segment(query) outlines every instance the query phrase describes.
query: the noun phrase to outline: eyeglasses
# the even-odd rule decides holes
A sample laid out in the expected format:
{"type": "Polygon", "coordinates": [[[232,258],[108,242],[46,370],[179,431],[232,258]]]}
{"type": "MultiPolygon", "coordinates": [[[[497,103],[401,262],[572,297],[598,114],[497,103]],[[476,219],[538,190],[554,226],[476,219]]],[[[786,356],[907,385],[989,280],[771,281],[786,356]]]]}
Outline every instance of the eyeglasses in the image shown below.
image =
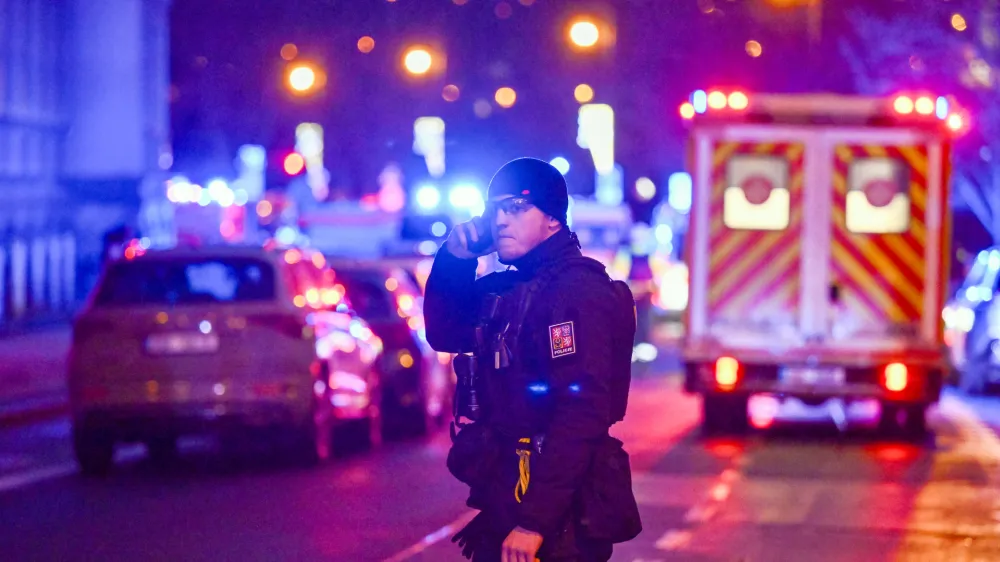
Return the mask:
{"type": "Polygon", "coordinates": [[[506,215],[519,215],[529,210],[533,207],[529,200],[523,197],[512,197],[489,202],[486,206],[484,217],[495,218],[498,210],[503,210],[506,215]]]}

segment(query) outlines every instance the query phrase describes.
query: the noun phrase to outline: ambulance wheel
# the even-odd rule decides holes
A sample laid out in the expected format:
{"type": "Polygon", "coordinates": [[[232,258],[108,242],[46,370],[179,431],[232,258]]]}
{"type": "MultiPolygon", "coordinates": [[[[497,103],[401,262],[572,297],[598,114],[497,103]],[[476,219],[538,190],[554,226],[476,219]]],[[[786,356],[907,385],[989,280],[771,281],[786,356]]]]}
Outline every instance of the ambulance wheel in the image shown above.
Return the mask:
{"type": "Polygon", "coordinates": [[[748,398],[739,396],[702,395],[702,432],[709,435],[716,434],[739,434],[744,433],[749,429],[748,414],[748,398]]]}

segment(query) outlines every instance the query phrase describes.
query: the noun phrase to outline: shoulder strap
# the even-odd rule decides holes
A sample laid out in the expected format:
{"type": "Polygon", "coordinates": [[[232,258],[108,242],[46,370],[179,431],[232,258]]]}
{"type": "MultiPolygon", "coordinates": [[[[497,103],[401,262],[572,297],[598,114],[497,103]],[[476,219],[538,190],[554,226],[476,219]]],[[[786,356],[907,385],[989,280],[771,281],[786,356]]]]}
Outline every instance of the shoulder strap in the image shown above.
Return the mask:
{"type": "Polygon", "coordinates": [[[546,269],[543,274],[533,279],[529,282],[517,314],[516,321],[512,324],[516,330],[514,334],[520,334],[520,330],[529,309],[534,296],[552,280],[558,272],[564,271],[569,268],[587,266],[592,268],[594,263],[599,264],[604,267],[600,262],[589,257],[581,256],[581,257],[562,260],[559,263],[561,267],[551,267],[546,269]]]}

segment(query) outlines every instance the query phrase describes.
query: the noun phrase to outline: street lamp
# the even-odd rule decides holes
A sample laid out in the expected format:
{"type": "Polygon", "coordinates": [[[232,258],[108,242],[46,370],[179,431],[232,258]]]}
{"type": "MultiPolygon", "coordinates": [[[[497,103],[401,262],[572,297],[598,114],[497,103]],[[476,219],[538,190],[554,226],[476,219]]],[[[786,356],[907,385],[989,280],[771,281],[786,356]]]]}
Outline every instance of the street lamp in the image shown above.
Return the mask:
{"type": "Polygon", "coordinates": [[[287,85],[292,92],[297,95],[307,95],[321,89],[325,84],[325,74],[322,69],[314,65],[306,63],[298,63],[288,66],[287,75],[287,85]]]}
{"type": "Polygon", "coordinates": [[[315,85],[316,79],[315,72],[310,68],[303,66],[293,68],[289,74],[289,84],[292,89],[299,92],[303,92],[307,91],[315,85]]]}
{"type": "Polygon", "coordinates": [[[403,58],[403,65],[407,72],[414,75],[424,75],[431,69],[433,62],[433,58],[431,54],[427,49],[420,47],[414,47],[407,50],[403,58]]]}
{"type": "Polygon", "coordinates": [[[587,20],[580,20],[575,22],[570,26],[569,33],[570,41],[575,45],[582,48],[590,48],[597,44],[600,37],[600,32],[597,25],[593,21],[587,20]]]}

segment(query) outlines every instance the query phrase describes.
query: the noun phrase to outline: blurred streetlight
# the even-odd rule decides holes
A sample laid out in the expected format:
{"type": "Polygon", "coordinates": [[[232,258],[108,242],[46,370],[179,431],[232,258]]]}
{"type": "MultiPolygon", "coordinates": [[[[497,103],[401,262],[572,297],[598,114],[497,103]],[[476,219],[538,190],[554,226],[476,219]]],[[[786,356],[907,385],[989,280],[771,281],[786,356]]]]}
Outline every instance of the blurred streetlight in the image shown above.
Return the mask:
{"type": "Polygon", "coordinates": [[[504,108],[509,108],[513,106],[516,101],[516,93],[511,87],[500,87],[495,93],[495,100],[497,104],[504,108]]]}
{"type": "Polygon", "coordinates": [[[448,84],[443,88],[442,92],[442,96],[445,101],[452,102],[457,101],[460,95],[460,90],[458,86],[453,84],[448,84]]]}
{"type": "Polygon", "coordinates": [[[405,54],[403,60],[404,67],[410,74],[417,75],[424,75],[430,70],[433,62],[433,58],[430,52],[425,48],[415,47],[408,50],[405,54]]]}
{"type": "Polygon", "coordinates": [[[573,23],[569,30],[569,37],[572,43],[578,47],[587,48],[594,47],[600,38],[600,32],[597,25],[593,21],[587,20],[580,20],[573,23]]]}
{"type": "Polygon", "coordinates": [[[315,64],[303,62],[289,65],[286,68],[286,83],[291,93],[300,96],[307,96],[315,93],[323,89],[326,84],[326,75],[323,69],[315,64]]]}
{"type": "Polygon", "coordinates": [[[368,36],[363,36],[358,40],[357,45],[358,50],[362,53],[367,54],[373,50],[375,46],[375,41],[372,37],[368,36]]]}
{"type": "Polygon", "coordinates": [[[579,104],[588,103],[593,100],[594,94],[592,87],[587,84],[579,84],[574,90],[574,97],[579,104]]]}
{"type": "Polygon", "coordinates": [[[288,79],[289,85],[295,92],[305,92],[311,89],[316,83],[316,75],[314,70],[306,66],[296,66],[289,73],[288,79]]]}
{"type": "Polygon", "coordinates": [[[296,45],[292,43],[288,43],[283,45],[280,51],[281,58],[287,61],[291,61],[296,57],[298,53],[298,49],[296,45]]]}
{"type": "Polygon", "coordinates": [[[958,31],[965,31],[967,28],[967,23],[964,17],[960,13],[956,13],[951,16],[951,24],[954,29],[958,31]]]}

